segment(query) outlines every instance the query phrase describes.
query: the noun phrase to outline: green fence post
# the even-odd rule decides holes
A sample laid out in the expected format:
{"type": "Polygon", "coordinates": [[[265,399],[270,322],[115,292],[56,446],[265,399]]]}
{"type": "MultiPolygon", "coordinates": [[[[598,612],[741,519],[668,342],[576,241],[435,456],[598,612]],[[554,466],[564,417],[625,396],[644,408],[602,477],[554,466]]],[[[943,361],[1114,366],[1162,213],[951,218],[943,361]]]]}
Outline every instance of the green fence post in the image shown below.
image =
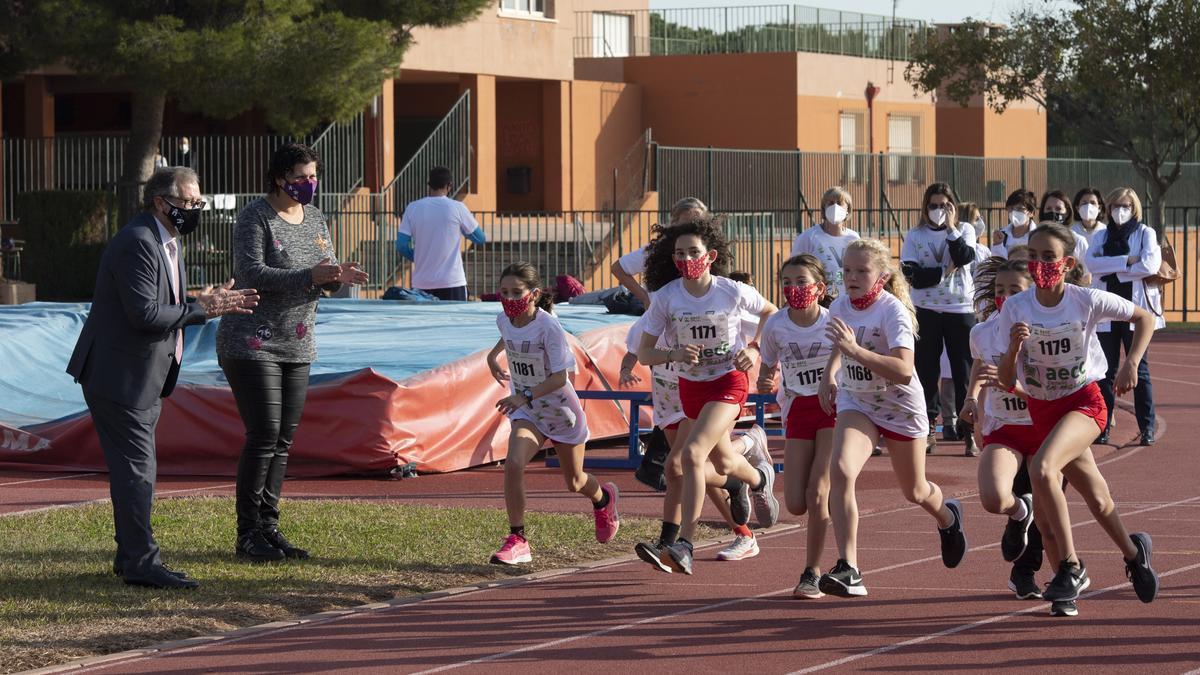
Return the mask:
{"type": "Polygon", "coordinates": [[[1026,176],[1026,159],[1023,155],[1020,158],[1020,183],[1022,189],[1027,189],[1026,176]]]}
{"type": "Polygon", "coordinates": [[[708,197],[707,204],[710,210],[715,208],[713,171],[714,169],[714,149],[710,144],[709,148],[707,166],[707,175],[708,197]]]}

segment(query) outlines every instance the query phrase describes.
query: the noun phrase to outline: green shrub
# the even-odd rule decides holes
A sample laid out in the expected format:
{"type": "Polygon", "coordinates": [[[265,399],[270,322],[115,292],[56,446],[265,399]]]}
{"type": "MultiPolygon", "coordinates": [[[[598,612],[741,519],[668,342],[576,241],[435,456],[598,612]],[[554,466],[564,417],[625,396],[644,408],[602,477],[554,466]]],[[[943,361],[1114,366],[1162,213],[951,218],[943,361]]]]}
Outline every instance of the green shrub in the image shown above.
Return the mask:
{"type": "Polygon", "coordinates": [[[99,191],[38,191],[15,195],[15,214],[21,224],[25,239],[25,249],[22,259],[24,277],[37,285],[38,300],[78,301],[90,299],[93,294],[99,262],[109,233],[110,194],[99,191]]]}

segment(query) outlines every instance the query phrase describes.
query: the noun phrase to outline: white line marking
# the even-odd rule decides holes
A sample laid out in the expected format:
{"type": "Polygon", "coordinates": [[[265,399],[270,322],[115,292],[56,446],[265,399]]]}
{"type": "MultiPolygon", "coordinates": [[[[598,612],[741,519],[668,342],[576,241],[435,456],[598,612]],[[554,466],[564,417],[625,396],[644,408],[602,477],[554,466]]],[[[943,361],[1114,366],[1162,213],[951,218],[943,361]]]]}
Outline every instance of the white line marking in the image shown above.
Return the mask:
{"type": "MultiPolygon", "coordinates": [[[[0,517],[6,517],[35,514],[68,508],[107,503],[112,502],[110,497],[59,504],[31,509],[10,512],[0,513],[0,517]]],[[[236,483],[193,488],[156,492],[155,497],[192,492],[236,487],[236,483]]]]}
{"type": "Polygon", "coordinates": [[[1151,378],[1151,382],[1163,381],[1187,385],[1194,386],[1200,386],[1200,383],[1184,381],[1168,378],[1163,377],[1159,375],[1156,375],[1151,378]]]}
{"type": "MultiPolygon", "coordinates": [[[[975,628],[999,622],[1006,619],[1046,609],[1051,605],[1047,603],[1040,603],[1024,609],[953,627],[945,630],[885,646],[879,648],[792,672],[788,675],[800,675],[836,667],[900,649],[904,647],[915,645],[963,632],[975,628]]],[[[1124,582],[1082,595],[1080,599],[1086,599],[1129,586],[1129,582],[1124,582]]],[[[1160,574],[1159,579],[1200,568],[1200,562],[1160,574]]]]}
{"type": "Polygon", "coordinates": [[[98,473],[83,473],[64,476],[58,476],[46,478],[22,480],[5,483],[0,483],[0,487],[43,482],[71,479],[99,475],[98,473]]]}

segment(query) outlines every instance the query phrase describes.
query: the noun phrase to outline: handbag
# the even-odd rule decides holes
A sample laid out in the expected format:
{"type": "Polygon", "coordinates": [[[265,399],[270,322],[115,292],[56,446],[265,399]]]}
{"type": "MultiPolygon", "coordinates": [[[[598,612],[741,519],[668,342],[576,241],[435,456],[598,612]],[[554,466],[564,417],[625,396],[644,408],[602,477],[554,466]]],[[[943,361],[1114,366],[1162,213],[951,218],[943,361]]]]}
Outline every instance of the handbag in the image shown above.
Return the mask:
{"type": "MultiPolygon", "coordinates": [[[[1144,278],[1144,283],[1161,288],[1166,285],[1177,281],[1179,277],[1178,267],[1174,249],[1169,241],[1165,241],[1161,248],[1161,257],[1162,261],[1159,269],[1157,273],[1144,278]]],[[[1143,250],[1146,244],[1145,238],[1147,236],[1143,230],[1143,250]]]]}

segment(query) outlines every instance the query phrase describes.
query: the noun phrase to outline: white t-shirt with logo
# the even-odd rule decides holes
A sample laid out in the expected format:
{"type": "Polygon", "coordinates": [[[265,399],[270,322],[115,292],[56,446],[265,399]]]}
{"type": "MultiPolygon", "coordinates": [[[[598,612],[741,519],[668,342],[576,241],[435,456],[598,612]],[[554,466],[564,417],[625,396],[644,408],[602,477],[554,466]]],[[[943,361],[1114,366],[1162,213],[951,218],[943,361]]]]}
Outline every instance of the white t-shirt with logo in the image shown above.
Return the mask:
{"type": "Polygon", "coordinates": [[[815,396],[831,352],[831,345],[825,333],[829,316],[828,310],[819,307],[819,317],[810,327],[802,327],[792,320],[787,310],[781,310],[767,319],[759,341],[762,351],[763,366],[778,367],[780,375],[777,398],[785,421],[793,401],[800,397],[815,396]]]}
{"type": "MultiPolygon", "coordinates": [[[[923,438],[929,434],[929,424],[922,387],[915,371],[907,384],[892,383],[863,365],[843,356],[837,378],[838,391],[836,404],[839,414],[851,410],[859,411],[878,426],[910,438],[923,438]]],[[[853,332],[859,345],[876,354],[892,357],[892,350],[898,348],[914,350],[913,317],[903,303],[890,293],[882,292],[868,308],[861,310],[854,309],[846,296],[836,299],[829,310],[830,317],[837,317],[846,323],[853,332]]]]}
{"type": "Polygon", "coordinates": [[[680,377],[693,381],[709,381],[717,379],[735,370],[732,359],[747,344],[742,325],[742,313],[762,314],[768,302],[753,287],[722,277],[714,277],[710,287],[703,296],[695,297],[684,288],[682,279],[675,279],[657,291],[646,315],[645,333],[665,337],[671,349],[693,344],[701,346],[700,362],[694,365],[679,364],[680,377]]]}
{"type": "MultiPolygon", "coordinates": [[[[510,390],[515,393],[535,387],[552,374],[561,371],[573,372],[577,364],[566,338],[566,334],[557,318],[539,308],[532,322],[522,327],[516,327],[504,313],[497,315],[497,324],[504,341],[510,379],[510,390]]],[[[520,408],[509,415],[512,420],[524,419],[533,423],[540,433],[553,441],[570,444],[585,443],[588,437],[587,421],[574,388],[569,380],[564,386],[532,401],[530,406],[520,408]]]]}
{"type": "MultiPolygon", "coordinates": [[[[1102,249],[1106,236],[1107,224],[1098,221],[1093,231],[1089,234],[1080,221],[1076,221],[1071,228],[1077,239],[1077,245],[1075,254],[1079,262],[1087,267],[1086,258],[1089,251],[1093,248],[1102,249]],[[1082,239],[1083,245],[1079,244],[1082,239]]],[[[1093,273],[1090,286],[1102,290],[1106,290],[1106,284],[1100,278],[1105,275],[1093,273]]]]}
{"type": "MultiPolygon", "coordinates": [[[[983,420],[982,433],[986,436],[1003,426],[1027,426],[1032,425],[1027,403],[1022,397],[997,388],[986,387],[981,390],[982,399],[978,401],[977,408],[980,412],[983,420]]],[[[1000,311],[992,313],[985,321],[973,325],[970,334],[970,348],[972,357],[992,366],[998,366],[1003,355],[1007,350],[1008,339],[1000,340],[996,329],[1000,311]]]]}
{"type": "Polygon", "coordinates": [[[467,284],[461,256],[461,238],[472,234],[479,226],[467,207],[459,201],[443,196],[430,196],[411,202],[405,209],[398,233],[411,236],[414,256],[412,282],[414,288],[427,290],[459,287],[467,284]]]}
{"type": "Polygon", "coordinates": [[[900,256],[901,262],[912,262],[924,268],[942,268],[944,277],[937,285],[926,288],[913,288],[911,292],[913,305],[938,312],[964,314],[973,313],[974,281],[971,266],[959,267],[955,266],[949,251],[950,241],[961,238],[969,248],[974,249],[975,245],[974,228],[962,229],[951,235],[948,227],[936,231],[925,225],[921,225],[906,233],[900,256]],[[953,274],[944,273],[953,266],[953,274]]]}
{"type": "Polygon", "coordinates": [[[846,248],[854,241],[861,237],[853,230],[844,229],[843,234],[839,236],[829,235],[819,223],[813,226],[796,236],[793,242],[790,256],[807,253],[816,257],[821,261],[824,268],[829,294],[836,297],[844,292],[843,269],[843,260],[846,248]]]}
{"type": "Polygon", "coordinates": [[[643,247],[621,256],[617,261],[620,266],[628,275],[635,276],[644,273],[646,258],[649,252],[649,244],[643,247]]]}
{"type": "Polygon", "coordinates": [[[1054,400],[1068,396],[1088,385],[1106,377],[1107,362],[1096,335],[1096,324],[1107,321],[1131,321],[1136,305],[1110,292],[1066,284],[1062,300],[1055,307],[1043,307],[1036,297],[1036,289],[1032,288],[1010,297],[996,322],[996,339],[1007,350],[1013,324],[1023,322],[1030,326],[1031,334],[1022,347],[1018,360],[1018,375],[1030,397],[1042,400],[1054,400]]]}
{"type": "MultiPolygon", "coordinates": [[[[679,394],[679,380],[678,363],[670,362],[650,367],[652,379],[651,386],[652,405],[655,425],[662,429],[685,418],[679,394]]],[[[648,318],[648,313],[643,315],[631,326],[626,339],[626,347],[629,352],[637,354],[648,318]]],[[[664,336],[661,336],[655,346],[659,349],[666,350],[671,349],[664,336]]],[[[657,294],[652,294],[652,304],[657,294]]]]}

